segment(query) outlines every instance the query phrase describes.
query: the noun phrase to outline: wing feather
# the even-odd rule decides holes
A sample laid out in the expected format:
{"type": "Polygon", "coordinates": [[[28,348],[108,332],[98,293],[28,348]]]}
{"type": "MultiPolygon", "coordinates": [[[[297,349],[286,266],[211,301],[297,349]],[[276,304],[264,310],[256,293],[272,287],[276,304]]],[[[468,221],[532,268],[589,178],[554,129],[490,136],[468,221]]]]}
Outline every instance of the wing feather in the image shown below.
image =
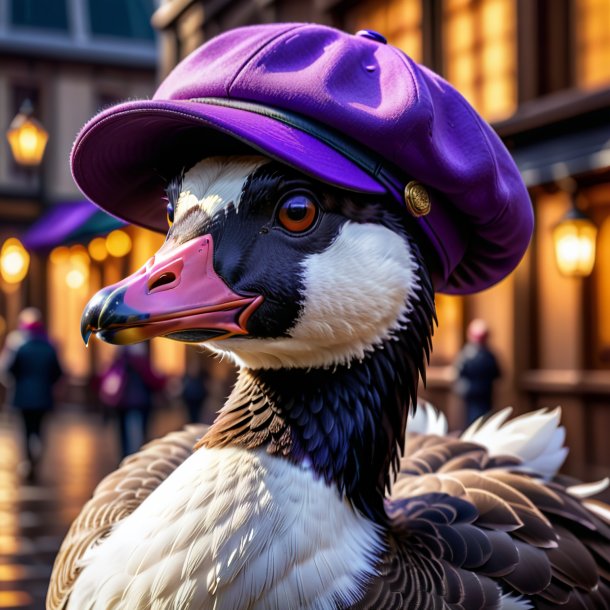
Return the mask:
{"type": "MultiPolygon", "coordinates": [[[[417,582],[427,582],[427,596],[398,607],[418,609],[433,608],[439,599],[445,608],[500,607],[502,595],[523,596],[538,607],[608,607],[610,561],[610,528],[603,517],[607,513],[594,514],[563,485],[520,470],[516,456],[489,455],[487,448],[457,438],[428,435],[409,435],[399,474],[387,506],[398,555],[407,555],[397,563],[407,565],[409,589],[417,582]],[[443,585],[435,585],[437,579],[414,573],[430,569],[430,562],[442,570],[443,585]],[[426,561],[415,559],[424,556],[426,561]]],[[[384,594],[378,591],[377,600],[384,599],[384,594]]]]}

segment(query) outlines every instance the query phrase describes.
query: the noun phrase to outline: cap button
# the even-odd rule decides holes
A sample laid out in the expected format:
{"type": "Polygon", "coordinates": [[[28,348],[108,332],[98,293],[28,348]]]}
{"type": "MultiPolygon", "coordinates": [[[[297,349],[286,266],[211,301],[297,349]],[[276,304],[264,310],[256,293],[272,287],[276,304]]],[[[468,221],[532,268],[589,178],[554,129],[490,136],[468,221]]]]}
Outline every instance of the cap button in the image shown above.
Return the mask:
{"type": "Polygon", "coordinates": [[[364,29],[357,32],[355,36],[361,36],[373,40],[382,44],[387,44],[387,39],[381,34],[373,30],[364,29]]]}
{"type": "Polygon", "coordinates": [[[405,203],[409,212],[415,217],[419,217],[427,215],[430,211],[431,207],[431,203],[429,195],[425,187],[420,183],[416,181],[411,181],[406,185],[404,193],[405,197],[405,203]]]}

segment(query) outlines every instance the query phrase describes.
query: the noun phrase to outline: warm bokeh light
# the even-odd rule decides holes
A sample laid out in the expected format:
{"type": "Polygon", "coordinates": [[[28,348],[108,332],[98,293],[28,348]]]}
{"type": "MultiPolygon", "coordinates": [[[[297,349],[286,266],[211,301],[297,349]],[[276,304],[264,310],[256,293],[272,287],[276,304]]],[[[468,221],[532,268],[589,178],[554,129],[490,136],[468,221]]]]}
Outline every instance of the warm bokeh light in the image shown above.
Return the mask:
{"type": "Polygon", "coordinates": [[[9,238],[4,243],[0,252],[0,272],[4,281],[10,284],[15,284],[21,282],[27,274],[29,267],[30,258],[29,254],[18,239],[14,238],[9,238]]]}
{"type": "Polygon", "coordinates": [[[85,281],[85,275],[82,270],[78,269],[71,269],[66,276],[66,283],[70,288],[75,289],[79,289],[84,285],[85,281]]]}
{"type": "Polygon", "coordinates": [[[33,599],[28,593],[21,591],[16,591],[9,590],[5,591],[0,591],[0,608],[9,608],[16,609],[21,607],[26,608],[31,606],[33,599]]]}
{"type": "Polygon", "coordinates": [[[79,244],[72,246],[69,250],[69,269],[66,274],[65,279],[67,286],[76,290],[84,286],[89,276],[90,259],[86,248],[79,244]]]}
{"type": "Polygon", "coordinates": [[[128,272],[132,273],[136,272],[139,268],[146,264],[147,260],[157,252],[164,242],[165,236],[149,230],[137,227],[130,227],[133,238],[133,247],[128,261],[129,265],[128,272]]]}
{"type": "Polygon", "coordinates": [[[166,375],[180,376],[184,372],[184,368],[186,360],[186,353],[185,344],[177,341],[172,341],[159,337],[150,340],[151,354],[151,361],[156,370],[166,375]]]}
{"type": "Polygon", "coordinates": [[[125,231],[118,229],[109,234],[106,239],[106,249],[110,255],[118,258],[127,255],[131,250],[132,244],[131,239],[125,231]]]}
{"type": "Polygon", "coordinates": [[[5,273],[10,276],[15,276],[20,275],[25,267],[25,261],[23,255],[18,250],[10,250],[3,256],[2,266],[5,273]]]}
{"type": "Polygon", "coordinates": [[[96,261],[101,262],[105,260],[108,256],[108,252],[106,248],[106,239],[102,237],[96,237],[89,243],[88,247],[88,251],[91,258],[96,261]]]}
{"type": "Polygon", "coordinates": [[[0,534],[0,548],[2,548],[4,552],[10,555],[12,554],[16,554],[20,551],[21,541],[18,537],[14,535],[4,534],[0,534]]]}
{"type": "Polygon", "coordinates": [[[75,245],[70,248],[69,253],[69,258],[71,266],[76,267],[83,268],[88,268],[90,262],[89,257],[87,250],[84,246],[80,245],[75,245]]]}
{"type": "Polygon", "coordinates": [[[585,215],[575,210],[571,210],[553,229],[556,262],[561,273],[566,276],[588,276],[592,271],[595,261],[597,228],[585,215]]]}
{"type": "Polygon", "coordinates": [[[42,160],[48,139],[48,133],[44,128],[41,123],[31,116],[32,108],[30,103],[24,103],[21,110],[15,117],[6,133],[7,138],[14,158],[18,164],[26,166],[39,166],[42,160]]]}
{"type": "Polygon", "coordinates": [[[51,252],[49,257],[51,262],[56,265],[61,264],[67,261],[69,257],[69,249],[65,246],[61,246],[54,248],[51,252]]]}
{"type": "MultiPolygon", "coordinates": [[[[13,582],[16,580],[22,580],[28,575],[28,571],[26,566],[19,564],[0,564],[0,582],[13,582]]],[[[17,520],[17,514],[14,515],[15,520],[17,520]]]]}
{"type": "MultiPolygon", "coordinates": [[[[4,480],[0,480],[0,504],[5,505],[15,502],[18,498],[18,493],[17,489],[15,485],[15,478],[4,480]]],[[[0,530],[0,548],[2,548],[2,543],[1,545],[2,537],[2,530],[0,530]]],[[[12,466],[16,469],[16,463],[12,466]]]]}

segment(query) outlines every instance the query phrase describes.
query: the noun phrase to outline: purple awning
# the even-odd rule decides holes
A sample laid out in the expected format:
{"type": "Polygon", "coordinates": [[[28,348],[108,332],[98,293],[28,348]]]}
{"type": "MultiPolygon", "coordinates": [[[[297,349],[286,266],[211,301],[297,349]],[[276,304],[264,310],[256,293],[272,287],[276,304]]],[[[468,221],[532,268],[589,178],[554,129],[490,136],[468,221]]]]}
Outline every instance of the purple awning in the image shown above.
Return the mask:
{"type": "Polygon", "coordinates": [[[57,246],[87,241],[97,235],[102,235],[126,224],[107,214],[88,200],[55,204],[48,209],[28,230],[22,237],[23,244],[29,250],[48,250],[57,246]]]}

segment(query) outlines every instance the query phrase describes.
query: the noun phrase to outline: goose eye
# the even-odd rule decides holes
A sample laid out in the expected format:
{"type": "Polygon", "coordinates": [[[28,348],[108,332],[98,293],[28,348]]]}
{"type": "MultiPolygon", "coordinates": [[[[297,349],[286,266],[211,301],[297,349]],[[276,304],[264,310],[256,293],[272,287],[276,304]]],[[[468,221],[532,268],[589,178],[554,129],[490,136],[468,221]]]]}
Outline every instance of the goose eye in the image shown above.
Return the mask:
{"type": "Polygon", "coordinates": [[[303,232],[310,228],[315,222],[317,215],[317,204],[308,196],[304,194],[289,196],[281,205],[278,212],[278,221],[284,228],[292,232],[303,232]]]}
{"type": "Polygon", "coordinates": [[[168,225],[171,227],[174,221],[174,206],[171,202],[167,204],[167,217],[168,225]]]}

